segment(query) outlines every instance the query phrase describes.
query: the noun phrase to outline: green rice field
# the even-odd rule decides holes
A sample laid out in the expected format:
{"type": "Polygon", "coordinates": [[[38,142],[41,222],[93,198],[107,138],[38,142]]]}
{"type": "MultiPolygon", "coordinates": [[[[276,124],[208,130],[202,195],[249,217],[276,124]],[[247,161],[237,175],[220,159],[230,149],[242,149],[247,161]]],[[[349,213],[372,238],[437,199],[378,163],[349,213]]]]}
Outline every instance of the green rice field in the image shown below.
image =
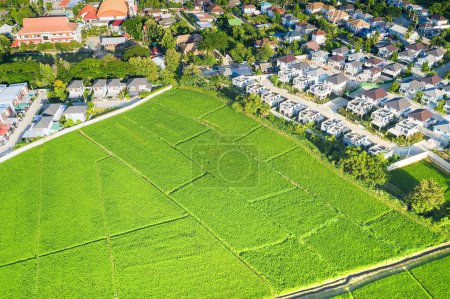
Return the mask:
{"type": "MultiPolygon", "coordinates": [[[[225,102],[213,96],[186,89],[172,89],[135,109],[60,137],[0,164],[0,180],[5,187],[0,198],[0,298],[185,298],[266,298],[309,286],[412,253],[447,240],[446,236],[414,216],[395,209],[384,199],[343,175],[302,143],[227,107],[225,102]]],[[[404,294],[419,294],[424,287],[435,296],[449,292],[437,275],[443,269],[430,262],[429,270],[412,269],[410,274],[394,278],[385,284],[402,285],[414,276],[416,281],[404,294]]],[[[355,290],[354,295],[361,298],[384,287],[375,285],[371,291],[355,290]]]]}

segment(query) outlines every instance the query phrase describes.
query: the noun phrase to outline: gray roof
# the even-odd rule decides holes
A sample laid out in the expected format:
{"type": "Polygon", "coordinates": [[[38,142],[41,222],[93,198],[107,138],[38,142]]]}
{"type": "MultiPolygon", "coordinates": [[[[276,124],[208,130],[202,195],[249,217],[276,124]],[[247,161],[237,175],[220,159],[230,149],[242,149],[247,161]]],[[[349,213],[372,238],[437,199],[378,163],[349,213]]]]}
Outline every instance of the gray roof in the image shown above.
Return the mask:
{"type": "Polygon", "coordinates": [[[386,69],[393,71],[397,71],[402,69],[404,67],[401,64],[397,63],[394,63],[390,64],[384,67],[386,69]]]}
{"type": "Polygon", "coordinates": [[[397,111],[402,111],[407,108],[411,106],[411,105],[410,101],[405,98],[397,98],[390,100],[385,103],[385,106],[389,107],[397,111]]]}
{"type": "Polygon", "coordinates": [[[33,129],[42,129],[49,128],[51,124],[52,122],[53,124],[53,117],[51,116],[44,116],[34,125],[33,129]]]}
{"type": "Polygon", "coordinates": [[[121,85],[121,83],[119,79],[109,79],[107,82],[107,87],[111,87],[115,86],[120,87],[121,85]]]}
{"type": "Polygon", "coordinates": [[[62,105],[63,104],[51,104],[43,111],[42,115],[49,116],[53,116],[61,109],[62,105]]]}
{"type": "Polygon", "coordinates": [[[85,105],[77,105],[75,106],[71,106],[67,108],[64,112],[64,114],[69,114],[80,113],[85,114],[87,109],[87,106],[85,105]]]}
{"type": "Polygon", "coordinates": [[[104,45],[117,45],[122,44],[126,42],[126,38],[124,37],[101,37],[101,44],[104,45]]]}
{"type": "Polygon", "coordinates": [[[287,33],[287,38],[294,37],[301,37],[302,35],[302,33],[298,30],[294,30],[287,33]]]}
{"type": "Polygon", "coordinates": [[[107,82],[107,80],[105,79],[97,79],[99,80],[95,80],[92,86],[93,88],[104,87],[106,86],[107,82]]]}
{"type": "Polygon", "coordinates": [[[331,51],[334,53],[341,54],[346,54],[350,51],[349,50],[346,46],[342,46],[344,47],[337,48],[331,51]]]}
{"type": "Polygon", "coordinates": [[[142,85],[148,85],[149,83],[147,78],[143,78],[143,77],[141,78],[132,78],[127,81],[127,86],[132,87],[136,87],[142,85]]]}
{"type": "Polygon", "coordinates": [[[329,53],[325,51],[321,50],[317,50],[319,51],[312,52],[311,56],[312,55],[314,57],[328,57],[329,53]]]}
{"type": "Polygon", "coordinates": [[[446,51],[441,48],[436,48],[434,49],[433,49],[427,52],[427,54],[435,57],[439,57],[444,55],[446,51]]]}
{"type": "Polygon", "coordinates": [[[417,80],[414,80],[408,83],[410,88],[413,89],[419,89],[424,87],[425,85],[426,84],[422,82],[417,80]]]}
{"type": "Polygon", "coordinates": [[[435,125],[434,124],[434,129],[435,128],[445,133],[449,134],[450,132],[450,123],[448,121],[444,121],[439,123],[435,125]]]}
{"type": "Polygon", "coordinates": [[[79,88],[83,87],[83,80],[73,80],[69,83],[68,87],[69,89],[74,88],[79,88]]]}
{"type": "Polygon", "coordinates": [[[325,81],[335,84],[340,84],[344,82],[348,81],[348,79],[343,73],[339,73],[331,76],[325,79],[325,81]]]}
{"type": "Polygon", "coordinates": [[[310,66],[307,62],[303,61],[302,61],[295,63],[292,65],[291,66],[292,69],[302,70],[310,67],[310,66]]]}

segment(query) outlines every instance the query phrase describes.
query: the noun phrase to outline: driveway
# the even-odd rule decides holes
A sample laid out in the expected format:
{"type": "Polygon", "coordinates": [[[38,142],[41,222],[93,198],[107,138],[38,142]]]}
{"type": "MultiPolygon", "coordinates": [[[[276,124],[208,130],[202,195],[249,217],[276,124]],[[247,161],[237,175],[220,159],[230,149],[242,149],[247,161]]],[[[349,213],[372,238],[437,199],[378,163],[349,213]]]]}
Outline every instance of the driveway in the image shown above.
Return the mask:
{"type": "Polygon", "coordinates": [[[35,100],[34,100],[26,113],[24,117],[19,123],[17,127],[14,131],[9,138],[8,142],[4,145],[0,147],[0,156],[1,156],[11,151],[20,139],[23,134],[31,123],[34,117],[41,107],[44,100],[47,99],[46,93],[39,93],[35,100]]]}

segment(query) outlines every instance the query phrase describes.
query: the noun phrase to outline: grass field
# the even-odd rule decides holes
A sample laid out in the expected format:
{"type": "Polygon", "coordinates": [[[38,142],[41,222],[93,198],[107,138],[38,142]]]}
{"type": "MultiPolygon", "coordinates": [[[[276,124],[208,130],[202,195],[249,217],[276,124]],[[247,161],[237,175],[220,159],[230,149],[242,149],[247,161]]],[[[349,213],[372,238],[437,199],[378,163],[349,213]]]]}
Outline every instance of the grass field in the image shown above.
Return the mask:
{"type": "MultiPolygon", "coordinates": [[[[0,180],[8,187],[0,200],[0,292],[7,299],[17,293],[21,297],[98,297],[172,297],[258,298],[270,296],[313,284],[442,242],[445,238],[425,224],[396,210],[352,180],[345,177],[307,148],[304,143],[290,139],[227,107],[221,99],[190,90],[174,89],[135,109],[46,143],[0,165],[0,180]]],[[[424,274],[421,279],[428,280],[430,276],[424,274]]]]}

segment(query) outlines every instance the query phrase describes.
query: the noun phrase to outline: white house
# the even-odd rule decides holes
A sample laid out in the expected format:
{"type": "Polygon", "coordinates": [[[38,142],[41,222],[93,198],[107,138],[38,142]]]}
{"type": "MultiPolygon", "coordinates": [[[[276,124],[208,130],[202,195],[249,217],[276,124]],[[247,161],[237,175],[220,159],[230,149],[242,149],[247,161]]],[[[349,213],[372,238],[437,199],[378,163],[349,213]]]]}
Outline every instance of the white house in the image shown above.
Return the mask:
{"type": "Polygon", "coordinates": [[[279,112],[285,116],[288,117],[293,117],[297,115],[300,111],[306,108],[304,105],[291,101],[288,100],[288,101],[281,102],[279,106],[279,112]]]}
{"type": "Polygon", "coordinates": [[[87,106],[85,105],[78,105],[74,106],[71,106],[66,109],[63,114],[66,120],[70,119],[75,123],[83,122],[86,120],[87,114],[86,109],[87,111],[87,106]]]}
{"type": "Polygon", "coordinates": [[[107,80],[105,79],[98,79],[94,81],[94,82],[91,89],[93,91],[93,95],[94,99],[104,99],[106,98],[107,90],[106,86],[107,84],[107,80]]]}
{"type": "Polygon", "coordinates": [[[329,85],[331,87],[332,91],[338,94],[344,91],[345,90],[348,79],[343,73],[341,73],[328,77],[324,80],[325,84],[329,85]]]}
{"type": "Polygon", "coordinates": [[[309,92],[315,96],[320,99],[323,99],[330,95],[332,92],[332,90],[330,86],[323,83],[316,83],[309,88],[309,92]]]}
{"type": "Polygon", "coordinates": [[[84,89],[84,87],[83,80],[72,80],[69,84],[67,88],[69,95],[68,97],[71,99],[79,98],[83,97],[84,89]]]}
{"type": "Polygon", "coordinates": [[[311,34],[311,40],[316,42],[320,45],[325,44],[326,40],[326,32],[322,30],[318,29],[320,30],[313,31],[311,34]]]}
{"type": "Polygon", "coordinates": [[[297,120],[301,123],[303,124],[314,123],[319,123],[324,120],[324,116],[323,116],[318,112],[307,108],[299,112],[297,120]]]}
{"type": "Polygon", "coordinates": [[[280,94],[277,94],[273,92],[267,92],[261,95],[261,100],[265,103],[272,107],[278,106],[284,99],[280,94]]]}

